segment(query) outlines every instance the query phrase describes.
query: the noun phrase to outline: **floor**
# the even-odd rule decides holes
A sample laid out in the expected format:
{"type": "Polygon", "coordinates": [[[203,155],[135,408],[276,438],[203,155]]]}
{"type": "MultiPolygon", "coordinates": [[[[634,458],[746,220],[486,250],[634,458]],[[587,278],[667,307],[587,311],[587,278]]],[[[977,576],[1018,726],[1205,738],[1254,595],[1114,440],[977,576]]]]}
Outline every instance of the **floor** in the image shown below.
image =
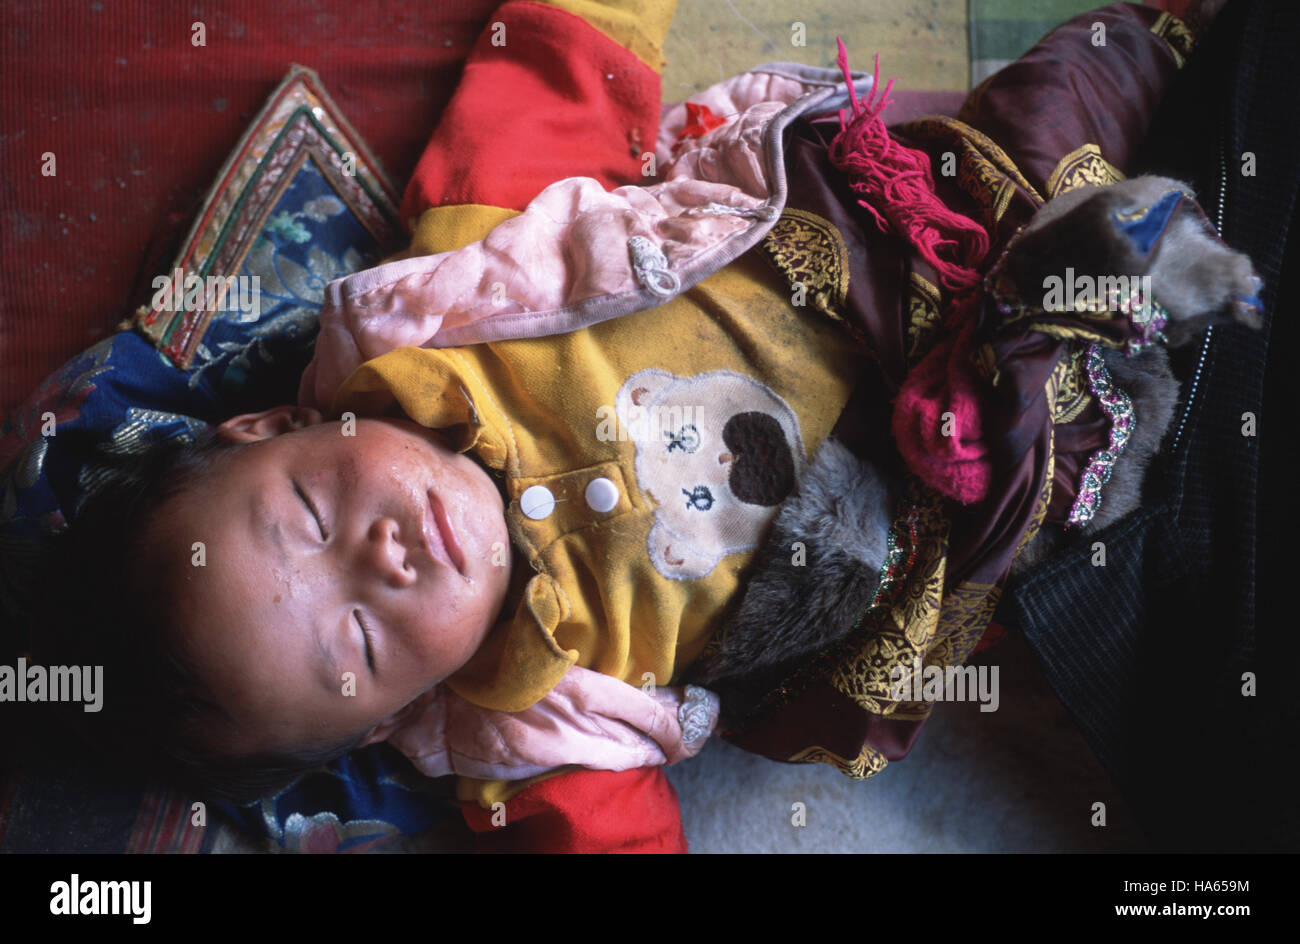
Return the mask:
{"type": "Polygon", "coordinates": [[[939,704],[911,753],[868,781],[852,781],[826,765],[790,765],[769,761],[714,739],[698,757],[667,769],[682,806],[685,830],[693,853],[873,852],[904,853],[1037,852],[1139,852],[1148,846],[1109,778],[1045,682],[1030,651],[1017,636],[1008,636],[978,661],[998,666],[999,704],[997,711],[981,712],[977,703],[939,704]],[[796,803],[802,803],[806,825],[796,826],[796,803]],[[1104,826],[1100,822],[1096,804],[1104,804],[1104,826]]]}

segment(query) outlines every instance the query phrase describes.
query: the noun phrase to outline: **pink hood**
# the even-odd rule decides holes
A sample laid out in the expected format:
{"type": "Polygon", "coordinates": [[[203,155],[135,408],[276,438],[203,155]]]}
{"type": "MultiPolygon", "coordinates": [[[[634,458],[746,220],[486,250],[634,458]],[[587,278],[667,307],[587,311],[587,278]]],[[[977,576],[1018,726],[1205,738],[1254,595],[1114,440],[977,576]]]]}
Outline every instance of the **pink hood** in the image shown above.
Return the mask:
{"type": "MultiPolygon", "coordinates": [[[[623,186],[608,192],[591,177],[569,177],[546,186],[521,214],[497,225],[483,240],[452,251],[390,262],[328,284],[314,359],[305,371],[298,396],[301,404],[326,409],[346,375],[365,361],[402,346],[453,347],[513,338],[537,337],[573,331],[621,315],[657,306],[727,265],[762,239],[782,212],[786,197],[783,132],[797,117],[827,113],[848,104],[847,90],[838,71],[778,62],[735,76],[691,98],[726,122],[700,136],[677,140],[687,121],[685,103],[663,106],[655,153],[657,174],[647,186],[623,186]]],[[[871,89],[871,76],[853,72],[858,93],[871,89]]]]}

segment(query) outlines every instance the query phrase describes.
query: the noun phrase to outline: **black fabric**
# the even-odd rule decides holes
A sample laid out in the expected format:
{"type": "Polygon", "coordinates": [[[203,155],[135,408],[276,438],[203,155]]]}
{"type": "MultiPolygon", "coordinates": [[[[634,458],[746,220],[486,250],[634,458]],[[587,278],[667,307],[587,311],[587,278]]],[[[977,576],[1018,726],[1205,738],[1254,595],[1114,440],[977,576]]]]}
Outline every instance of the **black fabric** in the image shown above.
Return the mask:
{"type": "Polygon", "coordinates": [[[1172,358],[1184,397],[1161,455],[1149,471],[1143,508],[1082,544],[1063,551],[1010,587],[999,616],[1024,634],[1052,684],[1129,802],[1158,850],[1300,850],[1300,830],[1291,780],[1299,728],[1294,697],[1294,544],[1297,525],[1294,473],[1288,466],[1295,394],[1290,388],[1300,238],[1294,225],[1300,174],[1300,111],[1294,91],[1294,55],[1300,47],[1300,5],[1286,0],[1239,0],[1228,5],[1163,106],[1137,169],[1189,180],[1216,222],[1222,177],[1223,239],[1251,256],[1264,280],[1265,327],[1260,333],[1238,325],[1216,327],[1172,358]],[[1245,672],[1256,673],[1257,696],[1242,695],[1245,672]],[[1257,436],[1243,436],[1243,413],[1254,413],[1257,436]],[[1105,566],[1095,566],[1094,540],[1105,545],[1105,566]]]}

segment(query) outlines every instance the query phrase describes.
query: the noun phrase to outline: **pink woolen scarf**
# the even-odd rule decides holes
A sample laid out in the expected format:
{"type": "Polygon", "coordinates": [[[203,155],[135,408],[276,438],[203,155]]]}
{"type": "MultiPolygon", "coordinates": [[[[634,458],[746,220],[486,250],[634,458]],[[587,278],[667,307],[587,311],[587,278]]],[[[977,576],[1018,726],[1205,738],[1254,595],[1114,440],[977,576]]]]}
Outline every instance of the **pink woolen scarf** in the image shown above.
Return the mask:
{"type": "Polygon", "coordinates": [[[993,468],[981,436],[980,403],[982,382],[971,360],[982,285],[978,267],[989,250],[989,236],[979,224],[947,208],[936,195],[928,155],[897,143],[889,134],[879,115],[888,104],[893,79],[880,91],[878,54],[871,93],[860,101],[854,89],[842,40],[837,36],[838,63],[848,87],[853,117],[846,122],[846,109],[839,112],[841,128],[829,147],[830,163],[846,175],[852,190],[868,198],[857,202],[871,214],[882,231],[903,236],[936,271],[939,281],[951,297],[940,341],[908,373],[895,400],[892,429],[902,457],[926,484],[963,503],[976,502],[988,492],[993,468]]]}

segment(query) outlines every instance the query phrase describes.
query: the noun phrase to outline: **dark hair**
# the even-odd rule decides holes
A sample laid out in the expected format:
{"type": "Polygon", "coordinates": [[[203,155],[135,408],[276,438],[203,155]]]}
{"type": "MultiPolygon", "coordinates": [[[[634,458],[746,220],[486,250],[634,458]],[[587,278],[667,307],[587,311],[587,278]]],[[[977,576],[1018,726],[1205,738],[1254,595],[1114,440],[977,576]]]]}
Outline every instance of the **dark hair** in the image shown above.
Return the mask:
{"type": "Polygon", "coordinates": [[[58,536],[39,578],[41,587],[31,643],[37,661],[52,665],[103,665],[106,691],[101,712],[85,712],[81,705],[63,706],[62,717],[89,748],[213,799],[244,805],[281,791],[305,774],[358,747],[364,731],[341,742],[318,744],[285,753],[234,754],[222,747],[239,728],[183,655],[183,634],[177,631],[186,612],[181,569],[189,563],[152,540],[175,498],[201,488],[242,445],[208,432],[194,440],[167,439],[134,456],[105,453],[82,479],[88,490],[65,531],[58,536]]]}

